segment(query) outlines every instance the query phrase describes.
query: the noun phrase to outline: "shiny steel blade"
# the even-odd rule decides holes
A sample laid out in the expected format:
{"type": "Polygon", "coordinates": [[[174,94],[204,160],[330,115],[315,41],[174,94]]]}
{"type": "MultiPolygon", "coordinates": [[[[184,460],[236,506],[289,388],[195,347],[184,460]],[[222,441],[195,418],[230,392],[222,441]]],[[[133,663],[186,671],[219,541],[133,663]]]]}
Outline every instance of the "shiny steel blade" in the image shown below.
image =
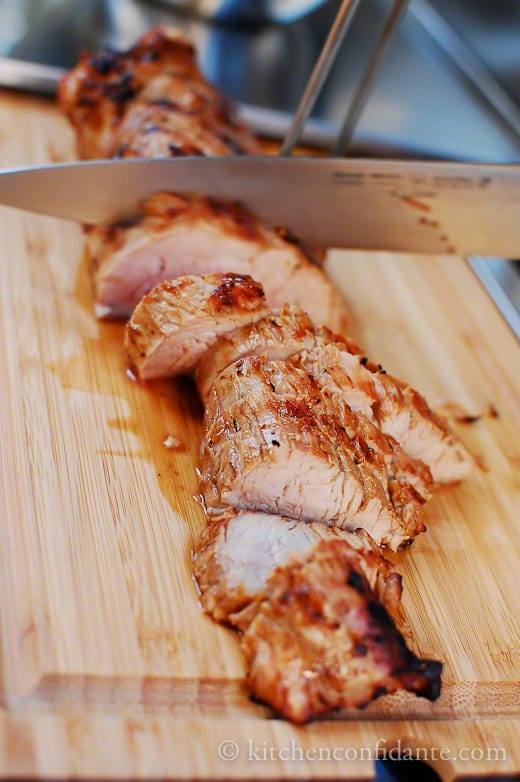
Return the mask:
{"type": "Polygon", "coordinates": [[[136,211],[139,201],[154,192],[200,193],[211,197],[240,201],[268,224],[286,227],[304,242],[316,246],[432,253],[490,255],[520,258],[520,166],[508,166],[343,159],[257,157],[106,160],[75,163],[0,172],[0,203],[53,216],[86,223],[106,223],[118,220],[136,211]]]}

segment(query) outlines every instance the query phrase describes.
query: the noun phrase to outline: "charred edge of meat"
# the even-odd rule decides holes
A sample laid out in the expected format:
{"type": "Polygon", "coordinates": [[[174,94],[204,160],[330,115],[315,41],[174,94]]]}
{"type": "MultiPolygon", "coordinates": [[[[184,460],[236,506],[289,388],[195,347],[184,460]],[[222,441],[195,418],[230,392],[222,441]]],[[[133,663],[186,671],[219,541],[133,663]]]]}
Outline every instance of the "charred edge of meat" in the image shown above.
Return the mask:
{"type": "Polygon", "coordinates": [[[233,102],[224,95],[218,93],[215,97],[216,102],[213,105],[213,111],[216,119],[222,123],[236,129],[244,129],[245,126],[236,115],[236,108],[233,102]]]}
{"type": "Polygon", "coordinates": [[[394,648],[392,657],[397,661],[392,671],[392,675],[400,679],[406,689],[431,701],[437,700],[441,692],[441,677],[443,666],[440,661],[419,658],[408,648],[402,635],[397,631],[394,623],[385,607],[375,600],[371,600],[368,605],[368,610],[374,622],[375,635],[372,640],[381,643],[390,643],[394,648]]]}
{"type": "Polygon", "coordinates": [[[113,229],[113,231],[124,230],[134,227],[139,224],[139,223],[143,215],[136,213],[121,218],[115,222],[110,225],[107,230],[113,229]]]}
{"type": "Polygon", "coordinates": [[[119,72],[123,66],[120,54],[114,50],[108,49],[102,49],[94,52],[90,55],[87,55],[86,61],[92,69],[102,76],[106,76],[115,71],[119,72]]]}
{"type": "Polygon", "coordinates": [[[82,106],[95,105],[102,96],[121,106],[135,96],[139,88],[135,80],[134,75],[124,54],[110,50],[100,50],[92,53],[88,52],[83,54],[79,65],[85,65],[90,75],[82,80],[82,90],[77,99],[77,105],[82,106]]]}
{"type": "Polygon", "coordinates": [[[173,35],[161,27],[157,27],[150,30],[138,39],[135,44],[123,53],[123,56],[133,59],[136,62],[147,62],[156,60],[162,55],[166,53],[169,57],[183,57],[195,61],[196,52],[194,44],[190,40],[180,33],[173,35]]]}
{"type": "Polygon", "coordinates": [[[129,144],[125,143],[122,143],[116,148],[114,152],[113,157],[117,158],[121,158],[127,156],[127,153],[131,152],[129,144]]]}
{"type": "Polygon", "coordinates": [[[170,143],[168,145],[168,149],[171,157],[200,156],[204,156],[204,152],[198,147],[192,144],[186,143],[181,145],[177,144],[170,143]]]}
{"type": "Polygon", "coordinates": [[[188,71],[198,74],[194,45],[181,34],[159,27],[151,30],[126,51],[115,51],[108,48],[83,52],[75,69],[65,76],[60,84],[59,95],[66,107],[69,101],[65,96],[72,76],[80,75],[80,89],[75,89],[74,106],[96,108],[100,98],[105,98],[115,104],[121,113],[125,104],[135,96],[142,86],[141,68],[154,63],[158,72],[170,62],[175,62],[177,70],[183,66],[188,71]]]}
{"type": "MultiPolygon", "coordinates": [[[[401,576],[393,569],[393,565],[382,557],[373,541],[365,534],[345,533],[321,524],[310,525],[285,517],[253,512],[235,514],[227,512],[211,521],[205,528],[192,553],[192,561],[202,603],[205,609],[216,619],[244,630],[253,618],[267,585],[267,580],[277,567],[285,565],[294,554],[311,552],[314,546],[323,540],[340,540],[352,547],[352,558],[366,578],[377,597],[391,613],[399,607],[401,596],[401,576]],[[244,532],[244,521],[246,527],[251,528],[253,545],[236,546],[236,530],[244,532]],[[243,572],[242,579],[258,567],[263,574],[248,584],[236,578],[237,568],[243,572]],[[276,546],[272,548],[270,532],[275,532],[276,546]],[[308,535],[309,525],[313,532],[308,535]]],[[[366,593],[366,583],[354,569],[346,582],[362,594],[366,593]]]]}
{"type": "Polygon", "coordinates": [[[124,104],[133,98],[136,94],[138,89],[134,82],[134,78],[132,74],[127,72],[120,75],[115,81],[108,83],[103,86],[103,94],[113,102],[117,104],[124,104]]]}
{"type": "Polygon", "coordinates": [[[159,97],[148,101],[149,105],[156,106],[160,108],[166,109],[170,111],[182,111],[183,109],[174,101],[170,98],[164,97],[159,97]]]}
{"type": "Polygon", "coordinates": [[[320,542],[310,553],[292,559],[287,565],[277,568],[269,579],[264,596],[251,623],[242,636],[242,647],[249,665],[248,681],[256,697],[270,704],[284,716],[298,723],[306,722],[328,711],[341,708],[362,707],[381,695],[404,689],[434,701],[440,695],[442,664],[434,660],[422,660],[410,651],[387,611],[376,599],[350,547],[344,540],[320,542]]]}
{"type": "Polygon", "coordinates": [[[137,40],[133,46],[124,51],[116,51],[109,48],[82,53],[80,63],[85,65],[101,77],[107,77],[115,74],[124,75],[132,65],[136,65],[155,62],[165,56],[172,59],[182,58],[195,64],[195,47],[189,40],[180,36],[172,36],[167,34],[160,28],[154,28],[137,40]]]}
{"type": "Polygon", "coordinates": [[[209,301],[215,310],[220,310],[227,307],[238,307],[241,309],[248,309],[251,304],[257,309],[259,299],[265,302],[265,293],[261,285],[248,275],[241,275],[229,273],[224,278],[222,282],[216,289],[210,297],[209,301]]]}
{"type": "Polygon", "coordinates": [[[225,132],[220,131],[215,133],[216,137],[226,145],[232,154],[239,156],[248,154],[248,150],[235,139],[232,135],[225,132]]]}

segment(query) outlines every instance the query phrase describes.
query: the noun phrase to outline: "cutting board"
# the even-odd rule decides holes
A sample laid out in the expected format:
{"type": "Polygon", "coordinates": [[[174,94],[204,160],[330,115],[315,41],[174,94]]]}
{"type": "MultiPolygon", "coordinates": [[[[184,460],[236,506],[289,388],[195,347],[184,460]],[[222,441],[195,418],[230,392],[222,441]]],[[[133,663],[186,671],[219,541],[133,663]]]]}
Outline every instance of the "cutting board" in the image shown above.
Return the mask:
{"type": "MultiPolygon", "coordinates": [[[[231,779],[236,778],[372,778],[374,752],[419,750],[444,778],[520,771],[517,717],[520,710],[519,543],[519,345],[463,259],[332,252],[327,269],[349,302],[355,323],[352,335],[376,361],[422,390],[437,408],[481,417],[471,425],[453,424],[481,464],[462,486],[441,491],[426,509],[428,532],[395,558],[405,583],[401,628],[411,648],[422,656],[441,659],[445,665],[443,696],[433,704],[404,694],[383,697],[366,708],[298,728],[274,718],[268,709],[249,700],[236,635],[203,615],[191,576],[190,551],[204,524],[195,471],[202,411],[190,381],[138,385],[127,375],[121,324],[100,324],[93,318],[91,286],[79,226],[3,208],[0,212],[1,239],[0,336],[1,503],[0,556],[1,667],[0,768],[4,776],[231,779]],[[180,442],[174,450],[163,445],[169,434],[180,442]]],[[[0,96],[0,162],[2,166],[62,160],[73,157],[72,135],[53,104],[6,94],[0,96]]]]}

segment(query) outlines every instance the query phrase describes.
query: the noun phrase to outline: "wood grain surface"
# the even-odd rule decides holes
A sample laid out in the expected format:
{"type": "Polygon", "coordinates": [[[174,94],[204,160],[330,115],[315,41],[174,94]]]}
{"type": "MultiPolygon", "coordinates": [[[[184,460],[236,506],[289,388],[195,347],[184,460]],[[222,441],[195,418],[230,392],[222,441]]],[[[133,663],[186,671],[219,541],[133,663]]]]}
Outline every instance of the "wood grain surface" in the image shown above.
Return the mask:
{"type": "MultiPolygon", "coordinates": [[[[453,424],[482,465],[462,486],[443,490],[427,507],[428,532],[395,559],[404,578],[402,632],[419,655],[441,659],[445,665],[443,695],[434,705],[408,695],[386,696],[366,708],[298,729],[273,718],[268,709],[249,701],[236,635],[203,615],[191,576],[190,551],[204,524],[195,471],[202,411],[189,381],[139,385],[127,376],[121,324],[100,324],[93,318],[91,285],[78,226],[1,207],[0,366],[0,661],[1,667],[0,774],[4,776],[154,778],[371,778],[374,748],[424,747],[443,778],[520,771],[518,718],[520,709],[519,546],[519,346],[466,263],[462,259],[331,252],[327,269],[348,300],[356,322],[352,334],[375,360],[420,388],[439,409],[484,416],[471,425],[453,424]],[[221,741],[235,741],[240,755],[235,761],[218,757],[221,741]],[[169,434],[181,441],[173,451],[162,444],[169,434]],[[258,759],[258,749],[269,748],[273,759],[258,759]],[[435,749],[445,748],[449,758],[435,761],[435,749]]],[[[0,95],[0,166],[67,160],[73,156],[72,135],[52,103],[4,94],[0,95]]]]}

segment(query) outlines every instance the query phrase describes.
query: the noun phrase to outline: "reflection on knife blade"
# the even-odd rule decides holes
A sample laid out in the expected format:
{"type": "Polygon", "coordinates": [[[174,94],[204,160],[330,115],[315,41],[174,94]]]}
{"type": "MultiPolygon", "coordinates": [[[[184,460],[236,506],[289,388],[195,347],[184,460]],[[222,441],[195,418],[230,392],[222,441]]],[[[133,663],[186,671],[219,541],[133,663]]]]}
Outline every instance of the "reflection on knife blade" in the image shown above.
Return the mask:
{"type": "Polygon", "coordinates": [[[270,225],[283,225],[310,245],[425,253],[444,253],[452,246],[457,254],[520,257],[520,166],[509,166],[344,159],[281,159],[265,157],[145,159],[94,161],[5,171],[0,174],[0,202],[7,205],[86,223],[107,223],[133,212],[140,201],[158,191],[206,194],[213,197],[239,201],[270,225]],[[420,221],[418,214],[428,214],[435,223],[420,221]]]}

